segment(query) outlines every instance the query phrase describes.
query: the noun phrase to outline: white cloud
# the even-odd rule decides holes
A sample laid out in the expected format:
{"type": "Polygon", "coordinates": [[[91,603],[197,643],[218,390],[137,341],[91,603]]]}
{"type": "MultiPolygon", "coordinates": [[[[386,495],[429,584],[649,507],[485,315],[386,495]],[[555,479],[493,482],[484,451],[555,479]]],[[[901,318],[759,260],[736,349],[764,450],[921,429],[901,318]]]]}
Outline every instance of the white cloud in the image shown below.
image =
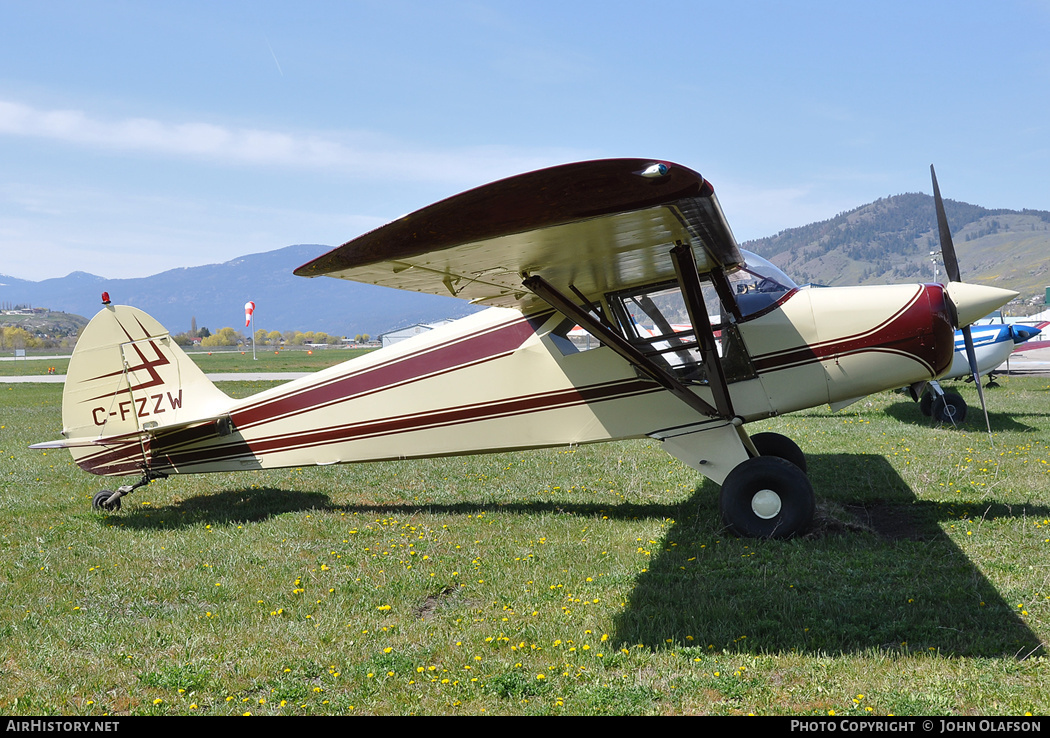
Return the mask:
{"type": "Polygon", "coordinates": [[[0,135],[49,139],[70,145],[179,158],[187,157],[224,165],[244,165],[321,170],[351,177],[422,182],[442,182],[476,185],[516,173],[586,157],[588,153],[557,148],[520,150],[504,146],[472,146],[428,151],[384,136],[357,132],[333,133],[286,132],[230,127],[202,122],[168,122],[146,118],[109,120],[77,110],[43,110],[18,102],[0,99],[0,135]]]}

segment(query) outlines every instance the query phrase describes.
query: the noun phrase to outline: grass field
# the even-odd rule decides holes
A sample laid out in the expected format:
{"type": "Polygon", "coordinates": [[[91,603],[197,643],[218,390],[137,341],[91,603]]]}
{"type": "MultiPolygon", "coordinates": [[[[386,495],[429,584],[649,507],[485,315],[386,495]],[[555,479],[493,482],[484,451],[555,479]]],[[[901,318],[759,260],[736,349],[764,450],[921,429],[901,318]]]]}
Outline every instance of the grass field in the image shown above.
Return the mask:
{"type": "MultiPolygon", "coordinates": [[[[294,349],[277,351],[259,349],[254,360],[251,351],[191,351],[187,353],[205,373],[279,372],[310,372],[329,367],[366,353],[373,349],[320,349],[310,352],[304,349],[294,349]]],[[[41,359],[29,357],[23,360],[0,362],[0,376],[33,376],[46,375],[52,366],[60,376],[67,373],[69,358],[41,359]]]]}
{"type": "MultiPolygon", "coordinates": [[[[818,520],[809,535],[790,541],[743,540],[727,536],[719,525],[716,488],[645,440],[565,449],[419,461],[170,478],[137,491],[114,516],[93,514],[89,500],[105,481],[78,471],[65,452],[31,452],[26,445],[58,437],[61,386],[0,384],[0,711],[4,714],[572,714],[1015,715],[1050,712],[1050,379],[1008,379],[989,393],[995,445],[976,422],[961,431],[931,426],[912,403],[887,392],[835,414],[819,409],[750,426],[789,434],[806,450],[818,499],[818,520]]],[[[243,397],[270,383],[224,383],[223,389],[243,397]]],[[[956,385],[973,406],[977,400],[970,386],[956,385]]]]}

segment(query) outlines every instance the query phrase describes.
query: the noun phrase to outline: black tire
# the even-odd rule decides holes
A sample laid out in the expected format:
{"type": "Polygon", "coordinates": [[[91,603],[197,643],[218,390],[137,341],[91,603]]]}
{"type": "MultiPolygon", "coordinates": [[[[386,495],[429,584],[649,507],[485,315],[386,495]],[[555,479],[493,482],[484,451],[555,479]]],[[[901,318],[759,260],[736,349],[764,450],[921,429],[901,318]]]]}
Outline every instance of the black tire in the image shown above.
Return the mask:
{"type": "Polygon", "coordinates": [[[793,463],[775,456],[758,456],[739,464],[726,478],[722,486],[720,499],[723,521],[731,531],[743,537],[784,539],[792,537],[805,529],[812,520],[814,512],[814,496],[812,487],[806,474],[793,463]]]}
{"type": "Polygon", "coordinates": [[[761,456],[772,456],[789,461],[804,472],[808,472],[806,457],[800,447],[789,437],[774,432],[764,432],[750,436],[761,456]]]}
{"type": "Polygon", "coordinates": [[[939,422],[944,423],[949,423],[955,425],[961,424],[965,419],[967,412],[967,406],[962,397],[954,393],[947,393],[935,399],[932,408],[932,417],[939,422]]]}
{"type": "Polygon", "coordinates": [[[102,490],[95,494],[92,501],[92,508],[97,511],[113,512],[121,510],[121,499],[117,498],[110,506],[104,504],[114,493],[109,490],[102,490]]]}
{"type": "Polygon", "coordinates": [[[932,392],[928,391],[921,396],[919,403],[920,412],[927,417],[932,417],[932,409],[934,401],[934,396],[932,392]]]}

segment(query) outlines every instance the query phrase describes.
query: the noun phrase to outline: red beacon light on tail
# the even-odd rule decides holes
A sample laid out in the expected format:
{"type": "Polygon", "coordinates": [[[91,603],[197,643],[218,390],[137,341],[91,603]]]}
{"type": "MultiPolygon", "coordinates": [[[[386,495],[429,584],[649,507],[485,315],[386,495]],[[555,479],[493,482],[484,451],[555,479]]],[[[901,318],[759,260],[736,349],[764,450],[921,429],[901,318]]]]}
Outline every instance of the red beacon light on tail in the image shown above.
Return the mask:
{"type": "Polygon", "coordinates": [[[103,305],[110,305],[111,303],[109,293],[104,291],[101,295],[103,305]]]}

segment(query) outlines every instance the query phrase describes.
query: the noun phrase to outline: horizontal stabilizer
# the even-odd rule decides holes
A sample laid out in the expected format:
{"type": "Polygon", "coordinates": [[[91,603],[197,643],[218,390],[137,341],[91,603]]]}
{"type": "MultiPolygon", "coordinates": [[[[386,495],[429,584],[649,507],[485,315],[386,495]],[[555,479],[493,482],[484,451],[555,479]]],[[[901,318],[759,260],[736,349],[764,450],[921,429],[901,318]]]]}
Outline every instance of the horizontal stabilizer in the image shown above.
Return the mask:
{"type": "Polygon", "coordinates": [[[214,437],[228,435],[230,431],[229,416],[224,415],[207,418],[200,418],[179,423],[152,426],[141,430],[127,433],[94,437],[83,437],[67,439],[62,439],[30,445],[29,448],[35,450],[54,449],[93,448],[124,445],[129,441],[146,441],[162,433],[167,434],[188,428],[204,426],[210,424],[215,424],[214,437]]]}

